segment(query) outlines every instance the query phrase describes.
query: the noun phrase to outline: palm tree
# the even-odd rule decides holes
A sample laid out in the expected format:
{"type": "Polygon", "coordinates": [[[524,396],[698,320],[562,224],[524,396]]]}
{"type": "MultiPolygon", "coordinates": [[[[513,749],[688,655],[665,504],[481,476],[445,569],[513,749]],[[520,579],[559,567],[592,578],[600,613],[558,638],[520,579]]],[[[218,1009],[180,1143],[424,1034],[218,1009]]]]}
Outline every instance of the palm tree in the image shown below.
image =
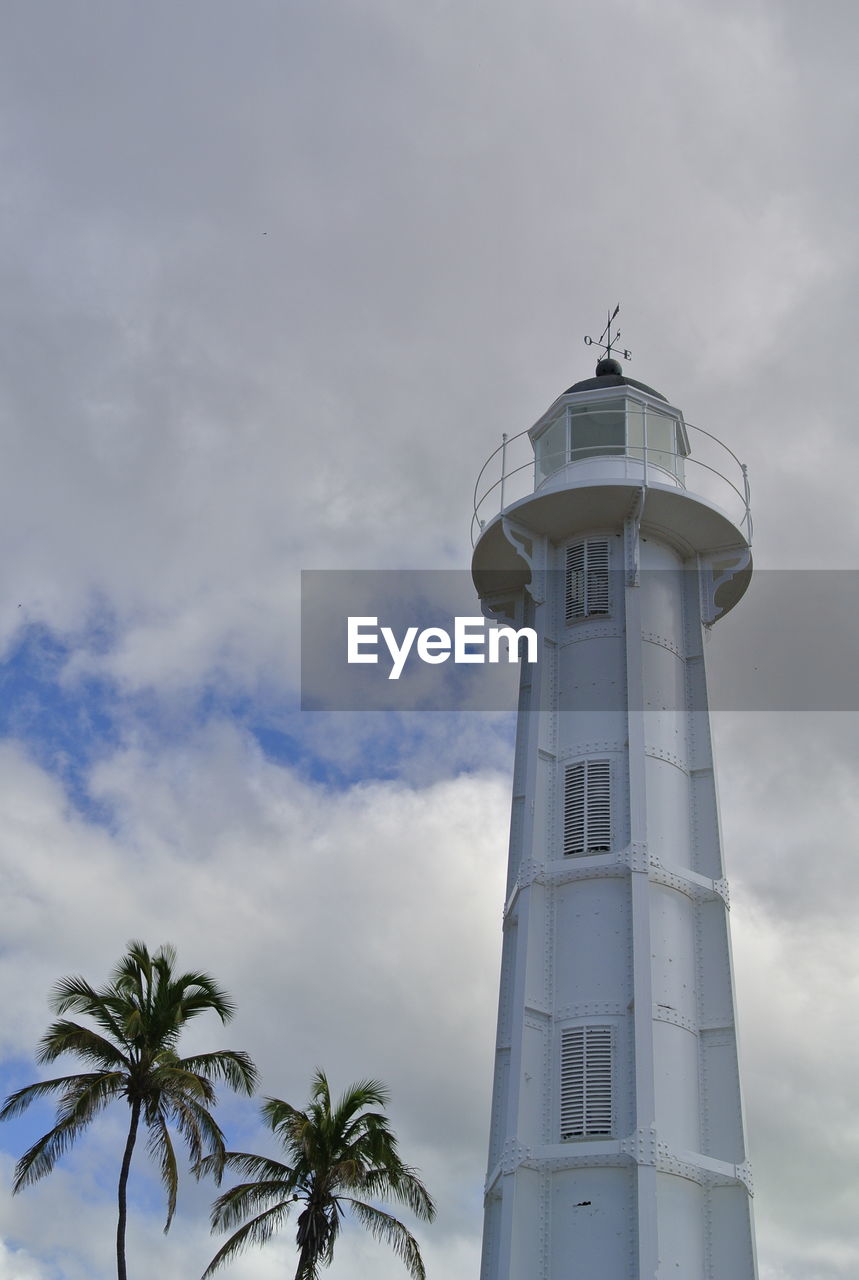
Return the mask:
{"type": "Polygon", "coordinates": [[[414,1170],[404,1165],[397,1152],[397,1142],[384,1115],[368,1108],[386,1106],[387,1090],[375,1079],[353,1084],[333,1106],[326,1074],[317,1069],[307,1109],[302,1111],[279,1099],[267,1098],[262,1109],[264,1120],[281,1141],[288,1163],[235,1151],[201,1160],[200,1172],[212,1172],[219,1179],[225,1167],[252,1178],[219,1196],[212,1209],[212,1229],[239,1227],[218,1252],[204,1274],[204,1280],[249,1244],[265,1244],[283,1223],[295,1201],[304,1204],[298,1217],[296,1239],[300,1255],[294,1280],[318,1280],[320,1268],[330,1264],[344,1214],[348,1211],[375,1236],[392,1246],[415,1280],[426,1280],[418,1243],[402,1222],[370,1201],[393,1197],[422,1219],[430,1222],[436,1213],[433,1202],[414,1170]]]}
{"type": "Polygon", "coordinates": [[[235,1011],[231,1000],[206,973],[175,974],[175,950],[166,944],[151,956],[144,943],[132,940],[106,987],[97,991],[79,976],[63,978],[54,988],[50,1005],[59,1016],[73,1011],[92,1019],[97,1029],[62,1017],[51,1025],[41,1039],[36,1057],[41,1064],[51,1062],[69,1052],[94,1069],[32,1084],[8,1096],[0,1113],[0,1121],[20,1114],[36,1099],[58,1094],[56,1124],[18,1160],[13,1187],[14,1193],[45,1176],[91,1121],[111,1101],[124,1098],[130,1108],[130,1123],[119,1175],[116,1248],[118,1280],[127,1280],[125,1253],[126,1193],[131,1160],[141,1118],[148,1131],[148,1149],[158,1162],[168,1202],[165,1232],[169,1229],[176,1207],[178,1167],[169,1125],[174,1126],[187,1145],[191,1159],[197,1164],[205,1154],[224,1154],[224,1136],[209,1110],[216,1100],[213,1081],[221,1080],[240,1093],[252,1094],[258,1073],[247,1053],[228,1049],[181,1058],[175,1050],[182,1030],[191,1019],[211,1009],[225,1024],[235,1011]]]}

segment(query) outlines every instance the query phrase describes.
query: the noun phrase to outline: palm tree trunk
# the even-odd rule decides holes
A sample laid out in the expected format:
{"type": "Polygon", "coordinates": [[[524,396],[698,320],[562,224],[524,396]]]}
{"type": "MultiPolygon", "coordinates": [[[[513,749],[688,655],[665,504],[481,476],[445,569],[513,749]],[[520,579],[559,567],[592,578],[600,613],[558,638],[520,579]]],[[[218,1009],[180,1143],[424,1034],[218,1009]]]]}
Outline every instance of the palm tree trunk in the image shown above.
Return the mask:
{"type": "Polygon", "coordinates": [[[312,1264],[316,1262],[317,1257],[312,1206],[307,1205],[299,1217],[296,1238],[299,1249],[299,1260],[294,1280],[305,1280],[315,1275],[315,1268],[312,1264]]]}
{"type": "Polygon", "coordinates": [[[307,1280],[308,1274],[314,1274],[310,1269],[310,1265],[312,1257],[312,1243],[306,1239],[300,1244],[299,1259],[297,1269],[295,1275],[294,1280],[307,1280]]]}
{"type": "Polygon", "coordinates": [[[308,1271],[310,1260],[310,1251],[305,1244],[301,1249],[299,1261],[294,1280],[307,1280],[308,1275],[313,1273],[308,1271]]]}
{"type": "Polygon", "coordinates": [[[131,1120],[120,1172],[118,1191],[118,1218],[116,1242],[118,1280],[127,1280],[125,1252],[125,1237],[127,1212],[126,1193],[131,1160],[136,1139],[141,1106],[140,1099],[135,1099],[131,1105],[131,1120]]]}

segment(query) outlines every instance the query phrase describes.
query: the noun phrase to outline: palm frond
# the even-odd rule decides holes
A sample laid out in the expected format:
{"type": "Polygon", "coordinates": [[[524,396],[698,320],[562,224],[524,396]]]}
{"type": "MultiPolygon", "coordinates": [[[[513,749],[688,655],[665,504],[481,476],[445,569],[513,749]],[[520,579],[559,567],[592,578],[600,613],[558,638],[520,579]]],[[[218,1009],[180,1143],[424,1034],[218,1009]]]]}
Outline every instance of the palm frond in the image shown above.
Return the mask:
{"type": "Polygon", "coordinates": [[[52,1024],[43,1035],[36,1053],[36,1061],[43,1063],[51,1062],[66,1053],[73,1053],[91,1063],[98,1064],[107,1069],[128,1069],[131,1065],[126,1054],[112,1042],[89,1027],[63,1018],[52,1024]]]}
{"type": "Polygon", "coordinates": [[[185,1022],[201,1012],[212,1010],[217,1013],[223,1023],[230,1021],[235,1011],[234,1003],[223,990],[219,988],[209,976],[203,973],[184,974],[181,983],[183,991],[181,1003],[185,1022]]]}
{"type": "Polygon", "coordinates": [[[0,1112],[0,1120],[5,1120],[21,1114],[27,1109],[32,1102],[52,1094],[60,1093],[73,1084],[87,1078],[79,1074],[49,1080],[37,1082],[23,1088],[8,1096],[0,1112]]]}
{"type": "Polygon", "coordinates": [[[414,1169],[401,1165],[397,1168],[380,1167],[367,1171],[360,1181],[361,1192],[375,1199],[393,1197],[410,1209],[416,1216],[426,1221],[433,1221],[435,1214],[435,1205],[427,1190],[414,1169]]]}
{"type": "Polygon", "coordinates": [[[390,1246],[394,1252],[404,1263],[414,1280],[426,1280],[426,1274],[418,1243],[414,1237],[398,1219],[376,1207],[359,1200],[344,1197],[344,1201],[362,1224],[376,1238],[390,1246]]]}
{"type": "MultiPolygon", "coordinates": [[[[13,1186],[13,1193],[37,1181],[51,1172],[57,1160],[68,1148],[79,1134],[116,1094],[122,1083],[121,1076],[102,1075],[69,1077],[57,1109],[57,1123],[31,1147],[17,1163],[13,1186]]],[[[53,1081],[42,1083],[55,1086],[64,1082],[53,1081]]]]}
{"type": "MultiPolygon", "coordinates": [[[[154,959],[145,943],[135,938],[127,944],[126,951],[117,963],[112,976],[113,983],[119,987],[141,991],[145,982],[148,987],[152,983],[154,959]]],[[[169,944],[164,944],[155,955],[161,955],[170,966],[175,965],[176,954],[174,948],[169,944]]]]}
{"type": "Polygon", "coordinates": [[[299,1184],[294,1170],[288,1166],[272,1159],[247,1153],[235,1152],[224,1152],[222,1156],[214,1155],[206,1156],[194,1166],[193,1171],[198,1178],[214,1174],[220,1182],[220,1177],[225,1170],[229,1169],[250,1177],[279,1182],[285,1192],[291,1193],[299,1184]]]}
{"type": "Polygon", "coordinates": [[[58,1015],[73,1012],[84,1014],[92,1018],[102,1030],[121,1044],[126,1044],[123,1032],[122,1008],[114,988],[110,987],[98,992],[82,977],[72,976],[60,980],[54,986],[50,1000],[51,1006],[58,1015]]]}
{"type": "Polygon", "coordinates": [[[34,1143],[16,1164],[12,1188],[13,1194],[17,1194],[23,1188],[34,1183],[51,1172],[57,1160],[72,1144],[85,1125],[75,1124],[68,1119],[60,1122],[34,1143]]]}
{"type": "Polygon", "coordinates": [[[222,1265],[234,1257],[250,1244],[263,1245],[269,1241],[285,1219],[290,1206],[286,1203],[280,1203],[269,1208],[246,1223],[230,1237],[217,1253],[203,1274],[201,1280],[206,1280],[222,1265]]]}
{"type": "Polygon", "coordinates": [[[200,1054],[179,1060],[179,1065],[187,1071],[224,1081],[236,1092],[252,1095],[258,1080],[258,1071],[250,1056],[243,1051],[221,1050],[204,1054],[200,1054]]]}
{"type": "Polygon", "coordinates": [[[284,1140],[293,1141],[297,1128],[304,1125],[307,1120],[305,1113],[300,1111],[284,1100],[272,1097],[266,1097],[263,1102],[261,1109],[263,1117],[270,1128],[284,1140]]]}
{"type": "Polygon", "coordinates": [[[182,1093],[165,1090],[162,1096],[162,1105],[185,1142],[192,1164],[197,1164],[206,1154],[213,1154],[219,1159],[224,1151],[224,1138],[221,1129],[207,1108],[195,1099],[182,1093]]]}
{"type": "Polygon", "coordinates": [[[287,1211],[298,1198],[280,1178],[271,1180],[261,1179],[239,1184],[218,1197],[212,1206],[210,1217],[212,1229],[228,1230],[239,1224],[250,1215],[279,1204],[287,1211]]]}
{"type": "Polygon", "coordinates": [[[343,1143],[350,1143],[358,1140],[379,1138],[386,1139],[392,1148],[396,1149],[396,1140],[389,1128],[387,1118],[379,1113],[365,1111],[359,1114],[351,1115],[343,1111],[340,1126],[343,1143]]]}
{"type": "Polygon", "coordinates": [[[77,1012],[89,1012],[101,1003],[101,995],[80,975],[71,975],[58,980],[52,989],[50,1004],[56,1013],[62,1014],[73,1010],[77,1012]]]}
{"type": "Polygon", "coordinates": [[[161,1179],[167,1193],[168,1206],[164,1232],[168,1232],[175,1213],[178,1189],[178,1171],[175,1153],[165,1117],[159,1113],[152,1120],[147,1122],[148,1127],[147,1150],[158,1162],[161,1179]]]}
{"type": "MultiPolygon", "coordinates": [[[[336,1116],[352,1117],[356,1111],[360,1110],[366,1112],[367,1107],[386,1106],[389,1101],[389,1091],[382,1082],[374,1079],[368,1079],[354,1083],[348,1088],[338,1100],[334,1112],[336,1116]]],[[[385,1117],[381,1116],[378,1118],[385,1122],[385,1117]]]]}
{"type": "Polygon", "coordinates": [[[185,1069],[180,1060],[172,1054],[161,1055],[148,1073],[148,1084],[153,1094],[169,1091],[172,1095],[185,1097],[207,1105],[212,1105],[216,1100],[215,1088],[207,1077],[185,1069]]]}
{"type": "Polygon", "coordinates": [[[330,1112],[331,1108],[331,1098],[330,1089],[326,1074],[321,1068],[317,1067],[315,1070],[311,1086],[310,1097],[312,1101],[321,1103],[325,1110],[330,1112]]]}

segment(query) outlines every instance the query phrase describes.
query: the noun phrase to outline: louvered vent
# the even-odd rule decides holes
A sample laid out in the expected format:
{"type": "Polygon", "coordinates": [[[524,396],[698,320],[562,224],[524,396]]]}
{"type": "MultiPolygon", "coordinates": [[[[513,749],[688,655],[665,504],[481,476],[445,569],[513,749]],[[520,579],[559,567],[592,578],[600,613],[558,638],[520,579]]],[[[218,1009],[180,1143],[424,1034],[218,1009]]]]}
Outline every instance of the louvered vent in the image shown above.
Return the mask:
{"type": "Polygon", "coordinates": [[[609,611],[609,571],[608,567],[609,545],[606,539],[586,541],[567,546],[566,553],[565,596],[565,618],[567,622],[580,618],[597,615],[607,615],[609,611]]]}
{"type": "Polygon", "coordinates": [[[608,1026],[584,1026],[563,1029],[561,1039],[561,1082],[560,1091],[561,1139],[610,1136],[612,1129],[612,1029],[608,1026]]]}
{"type": "Polygon", "coordinates": [[[609,760],[585,760],[568,765],[565,770],[564,801],[564,854],[568,856],[611,851],[611,801],[609,760]]]}

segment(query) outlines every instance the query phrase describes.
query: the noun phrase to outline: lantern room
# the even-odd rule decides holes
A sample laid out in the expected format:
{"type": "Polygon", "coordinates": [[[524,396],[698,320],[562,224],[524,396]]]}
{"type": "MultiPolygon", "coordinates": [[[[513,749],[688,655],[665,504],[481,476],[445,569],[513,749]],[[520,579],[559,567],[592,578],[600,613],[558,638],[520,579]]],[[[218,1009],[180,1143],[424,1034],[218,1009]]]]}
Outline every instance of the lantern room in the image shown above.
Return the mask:
{"type": "Polygon", "coordinates": [[[553,489],[574,479],[584,479],[587,473],[643,480],[649,472],[652,481],[683,486],[685,482],[685,461],[691,449],[681,411],[673,407],[655,390],[622,374],[620,364],[609,358],[598,363],[596,376],[572,385],[528,432],[534,451],[534,491],[553,489]],[[618,460],[607,466],[606,459],[618,460]]]}

